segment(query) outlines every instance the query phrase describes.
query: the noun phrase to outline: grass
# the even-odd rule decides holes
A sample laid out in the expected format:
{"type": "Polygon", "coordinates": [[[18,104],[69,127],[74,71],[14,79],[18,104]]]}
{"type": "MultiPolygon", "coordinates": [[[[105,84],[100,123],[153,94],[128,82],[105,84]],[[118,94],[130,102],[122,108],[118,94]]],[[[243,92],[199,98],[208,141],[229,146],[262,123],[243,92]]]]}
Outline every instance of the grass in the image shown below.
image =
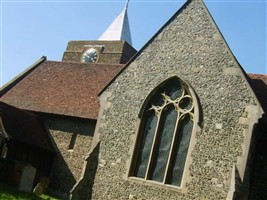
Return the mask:
{"type": "Polygon", "coordinates": [[[41,194],[43,195],[38,196],[32,193],[27,193],[18,191],[17,189],[9,185],[4,183],[0,183],[0,200],[58,200],[58,199],[51,197],[47,195],[41,194]]]}

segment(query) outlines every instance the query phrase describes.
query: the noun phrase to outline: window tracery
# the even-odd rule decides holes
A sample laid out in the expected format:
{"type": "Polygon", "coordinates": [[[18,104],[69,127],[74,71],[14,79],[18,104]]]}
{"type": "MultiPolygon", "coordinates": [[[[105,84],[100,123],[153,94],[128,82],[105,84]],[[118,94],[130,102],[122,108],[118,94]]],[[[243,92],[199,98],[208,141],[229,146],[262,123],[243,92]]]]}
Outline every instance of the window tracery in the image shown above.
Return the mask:
{"type": "Polygon", "coordinates": [[[176,77],[167,81],[160,87],[159,87],[146,103],[142,114],[141,121],[130,172],[130,176],[174,186],[180,187],[186,160],[194,123],[194,109],[193,98],[185,84],[176,77]]]}

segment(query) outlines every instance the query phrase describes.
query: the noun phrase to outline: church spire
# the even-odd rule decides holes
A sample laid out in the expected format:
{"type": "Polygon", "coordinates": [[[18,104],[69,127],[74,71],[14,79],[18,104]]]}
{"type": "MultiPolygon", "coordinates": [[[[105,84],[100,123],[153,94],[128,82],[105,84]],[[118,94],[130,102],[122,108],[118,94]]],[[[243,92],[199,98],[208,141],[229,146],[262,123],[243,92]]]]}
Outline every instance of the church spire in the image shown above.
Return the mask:
{"type": "Polygon", "coordinates": [[[130,30],[127,12],[128,8],[129,0],[127,0],[125,6],[123,10],[115,19],[112,23],[100,37],[99,40],[123,40],[127,41],[131,46],[132,44],[130,30]]]}

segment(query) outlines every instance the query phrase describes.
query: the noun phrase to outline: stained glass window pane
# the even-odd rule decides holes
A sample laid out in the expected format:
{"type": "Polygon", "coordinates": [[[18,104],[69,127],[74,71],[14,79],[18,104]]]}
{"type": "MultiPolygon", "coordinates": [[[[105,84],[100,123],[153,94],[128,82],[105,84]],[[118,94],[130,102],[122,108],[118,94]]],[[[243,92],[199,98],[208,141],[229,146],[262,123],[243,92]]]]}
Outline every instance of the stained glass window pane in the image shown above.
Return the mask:
{"type": "Polygon", "coordinates": [[[145,176],[148,162],[150,153],[151,152],[151,148],[153,141],[154,136],[157,123],[157,118],[154,112],[155,111],[152,111],[148,112],[147,116],[144,116],[145,118],[141,137],[141,142],[139,147],[139,151],[135,170],[134,175],[138,177],[144,178],[145,176]]]}
{"type": "Polygon", "coordinates": [[[167,183],[168,184],[174,185],[176,186],[180,186],[182,178],[185,163],[189,145],[190,140],[193,126],[193,123],[188,113],[183,119],[179,121],[179,130],[178,128],[174,149],[173,159],[172,159],[168,176],[167,183]]]}
{"type": "Polygon", "coordinates": [[[155,98],[152,104],[158,106],[162,106],[164,103],[164,101],[161,93],[157,93],[155,98]]]}
{"type": "Polygon", "coordinates": [[[151,179],[153,180],[162,182],[163,180],[166,168],[169,152],[171,145],[175,127],[175,123],[177,119],[177,114],[178,114],[174,107],[175,106],[170,106],[162,113],[160,125],[160,129],[157,142],[155,154],[153,157],[151,179]]]}
{"type": "Polygon", "coordinates": [[[177,79],[173,79],[169,81],[168,81],[166,85],[165,86],[164,90],[169,97],[173,100],[174,100],[182,96],[182,92],[180,83],[177,79]]]}
{"type": "Polygon", "coordinates": [[[188,97],[186,97],[182,99],[179,104],[179,107],[186,110],[190,110],[192,108],[192,104],[190,98],[188,97]]]}

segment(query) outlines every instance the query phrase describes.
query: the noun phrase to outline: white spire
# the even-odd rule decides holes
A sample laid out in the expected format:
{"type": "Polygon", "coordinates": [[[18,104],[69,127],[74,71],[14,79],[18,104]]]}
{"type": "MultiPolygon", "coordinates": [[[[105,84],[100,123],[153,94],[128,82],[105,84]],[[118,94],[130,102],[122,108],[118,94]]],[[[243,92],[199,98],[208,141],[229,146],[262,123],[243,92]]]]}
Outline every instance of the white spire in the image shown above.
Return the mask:
{"type": "Polygon", "coordinates": [[[115,19],[112,23],[100,37],[99,40],[124,40],[128,42],[128,43],[132,45],[130,30],[127,12],[129,0],[127,0],[125,6],[123,10],[115,19]]]}

